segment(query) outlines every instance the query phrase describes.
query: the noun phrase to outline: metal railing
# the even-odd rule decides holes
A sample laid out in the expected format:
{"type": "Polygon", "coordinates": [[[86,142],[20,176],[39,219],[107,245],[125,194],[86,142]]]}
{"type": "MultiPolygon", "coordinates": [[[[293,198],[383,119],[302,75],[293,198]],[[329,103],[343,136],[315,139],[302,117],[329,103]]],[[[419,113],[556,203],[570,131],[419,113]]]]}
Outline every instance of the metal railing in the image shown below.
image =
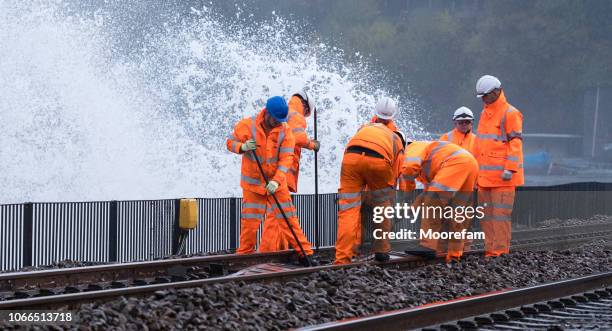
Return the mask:
{"type": "MultiPolygon", "coordinates": [[[[12,270],[24,267],[50,264],[56,261],[67,260],[98,262],[119,262],[156,259],[170,255],[177,250],[178,199],[162,200],[81,202],[45,203],[33,203],[0,205],[0,270],[12,270]]],[[[588,217],[597,214],[612,214],[612,184],[586,183],[578,183],[551,187],[521,187],[517,191],[512,221],[529,226],[537,221],[552,218],[588,217]]],[[[186,254],[236,249],[239,241],[241,198],[220,198],[215,199],[198,199],[198,227],[189,233],[186,243],[186,254]]],[[[337,233],[337,194],[320,194],[319,199],[319,226],[318,241],[321,246],[335,245],[337,233]]],[[[312,243],[316,242],[315,226],[314,195],[294,195],[293,198],[302,228],[312,243]]]]}

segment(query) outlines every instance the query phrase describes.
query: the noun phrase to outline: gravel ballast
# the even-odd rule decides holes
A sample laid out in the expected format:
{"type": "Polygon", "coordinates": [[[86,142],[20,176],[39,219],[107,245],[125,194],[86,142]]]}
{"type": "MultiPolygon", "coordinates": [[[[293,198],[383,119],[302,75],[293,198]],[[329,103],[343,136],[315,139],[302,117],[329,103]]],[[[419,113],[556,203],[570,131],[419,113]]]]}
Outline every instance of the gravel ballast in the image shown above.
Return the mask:
{"type": "Polygon", "coordinates": [[[189,289],[160,291],[146,298],[123,298],[101,304],[94,303],[81,306],[78,312],[81,326],[97,330],[115,329],[120,330],[164,330],[173,329],[242,330],[281,330],[419,305],[508,288],[522,287],[611,270],[612,252],[606,242],[601,241],[574,249],[561,251],[518,252],[491,260],[475,256],[465,257],[461,263],[431,265],[406,271],[368,266],[321,272],[283,283],[228,283],[189,289]]]}

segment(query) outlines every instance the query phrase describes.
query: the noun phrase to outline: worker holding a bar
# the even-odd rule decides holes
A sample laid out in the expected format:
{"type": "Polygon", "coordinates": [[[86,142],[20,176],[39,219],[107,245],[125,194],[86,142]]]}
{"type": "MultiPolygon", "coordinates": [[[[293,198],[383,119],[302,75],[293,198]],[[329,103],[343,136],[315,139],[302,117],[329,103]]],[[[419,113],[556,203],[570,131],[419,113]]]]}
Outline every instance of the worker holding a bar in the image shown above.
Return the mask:
{"type": "Polygon", "coordinates": [[[293,163],[293,156],[295,144],[295,139],[291,129],[287,124],[288,107],[286,101],[281,96],[275,96],[267,100],[265,108],[257,115],[243,119],[237,123],[232,134],[227,138],[227,149],[234,153],[242,155],[241,180],[240,184],[243,190],[243,199],[240,236],[240,243],[237,254],[254,253],[256,244],[256,234],[260,224],[266,215],[273,216],[266,220],[259,251],[275,251],[282,236],[287,239],[291,247],[297,250],[300,245],[306,255],[310,257],[313,253],[311,246],[300,227],[295,208],[292,202],[287,184],[287,174],[293,163]],[[283,216],[279,209],[280,204],[288,219],[283,221],[283,216]],[[259,170],[259,165],[263,170],[264,174],[259,170]],[[274,195],[279,203],[274,200],[274,195]]]}

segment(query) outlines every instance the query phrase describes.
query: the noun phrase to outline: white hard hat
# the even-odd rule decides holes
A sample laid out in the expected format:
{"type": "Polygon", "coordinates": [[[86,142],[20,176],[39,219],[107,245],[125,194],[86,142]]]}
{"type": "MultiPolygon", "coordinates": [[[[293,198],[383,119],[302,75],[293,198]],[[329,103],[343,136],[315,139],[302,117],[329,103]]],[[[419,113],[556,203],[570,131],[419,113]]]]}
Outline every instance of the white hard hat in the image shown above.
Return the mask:
{"type": "Polygon", "coordinates": [[[478,79],[476,86],[476,89],[477,97],[480,98],[484,95],[489,93],[495,89],[501,87],[501,83],[499,79],[493,76],[489,75],[485,75],[478,79]]]}
{"type": "Polygon", "coordinates": [[[468,108],[464,106],[462,106],[455,111],[453,115],[453,120],[457,120],[466,119],[473,120],[474,116],[473,117],[473,112],[468,108]]]}
{"type": "Polygon", "coordinates": [[[306,92],[302,89],[293,94],[294,95],[299,95],[302,99],[308,103],[310,113],[315,111],[315,107],[314,100],[310,98],[309,97],[306,92]]]}
{"type": "Polygon", "coordinates": [[[385,97],[378,102],[375,108],[375,114],[378,118],[386,120],[393,119],[397,112],[397,107],[395,102],[391,98],[385,97]]]}

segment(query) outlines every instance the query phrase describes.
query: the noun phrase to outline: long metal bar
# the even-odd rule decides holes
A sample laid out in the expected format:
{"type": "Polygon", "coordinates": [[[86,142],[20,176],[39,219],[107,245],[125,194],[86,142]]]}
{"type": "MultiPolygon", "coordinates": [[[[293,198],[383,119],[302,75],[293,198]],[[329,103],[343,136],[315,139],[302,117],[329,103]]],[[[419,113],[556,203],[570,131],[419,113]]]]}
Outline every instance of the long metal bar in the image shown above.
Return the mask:
{"type": "Polygon", "coordinates": [[[298,329],[303,331],[338,330],[348,330],[352,331],[382,329],[389,331],[394,330],[402,330],[420,328],[469,317],[553,299],[580,293],[612,284],[612,272],[607,272],[592,275],[519,289],[511,289],[439,303],[430,304],[423,306],[386,312],[372,316],[322,324],[298,329]]]}
{"type": "MultiPolygon", "coordinates": [[[[309,266],[313,266],[309,256],[307,255],[294,230],[278,199],[275,194],[272,193],[271,195],[280,211],[298,246],[301,252],[303,257],[307,260],[309,266]]],[[[265,181],[267,186],[269,182],[257,155],[255,151],[251,150],[252,154],[256,161],[261,174],[265,181]]]]}
{"type": "MultiPolygon", "coordinates": [[[[319,239],[319,206],[318,183],[318,151],[315,151],[314,156],[314,166],[315,188],[315,200],[314,209],[315,231],[315,249],[319,250],[318,249],[320,244],[319,239]]],[[[314,139],[318,142],[317,118],[317,112],[316,107],[313,109],[314,131],[314,139]]]]}

